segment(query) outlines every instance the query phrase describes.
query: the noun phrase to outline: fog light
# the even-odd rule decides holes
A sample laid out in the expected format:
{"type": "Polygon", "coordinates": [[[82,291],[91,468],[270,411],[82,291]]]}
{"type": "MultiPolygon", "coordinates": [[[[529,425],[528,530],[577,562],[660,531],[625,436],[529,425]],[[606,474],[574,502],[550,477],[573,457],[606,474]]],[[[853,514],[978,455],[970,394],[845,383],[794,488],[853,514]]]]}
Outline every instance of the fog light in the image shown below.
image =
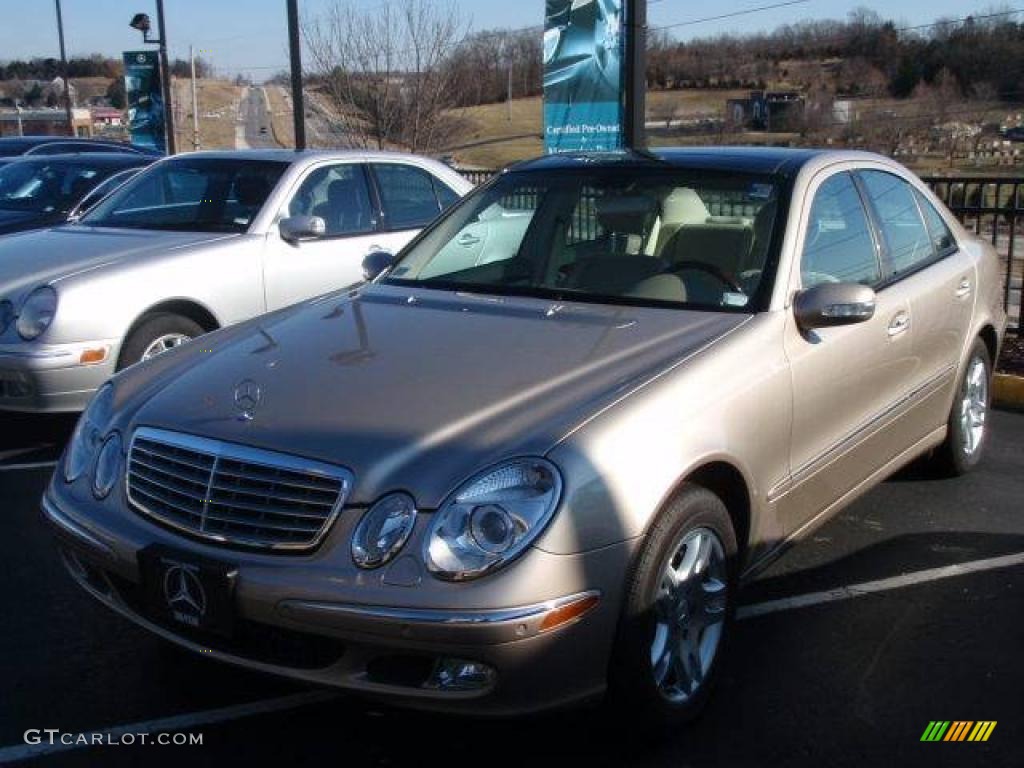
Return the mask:
{"type": "Polygon", "coordinates": [[[437,663],[430,677],[423,687],[447,691],[464,691],[481,690],[492,685],[496,677],[496,673],[494,669],[483,663],[461,659],[449,658],[440,658],[437,663]]]}

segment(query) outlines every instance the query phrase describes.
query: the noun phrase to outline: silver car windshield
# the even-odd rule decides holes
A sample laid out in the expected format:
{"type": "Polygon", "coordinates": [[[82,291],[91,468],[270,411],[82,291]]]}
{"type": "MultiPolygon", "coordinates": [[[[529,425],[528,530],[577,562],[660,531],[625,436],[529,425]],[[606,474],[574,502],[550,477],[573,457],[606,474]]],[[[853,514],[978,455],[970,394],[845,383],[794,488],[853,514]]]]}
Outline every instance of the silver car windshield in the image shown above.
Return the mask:
{"type": "Polygon", "coordinates": [[[383,282],[482,293],[537,296],[581,301],[707,308],[752,312],[760,289],[770,271],[773,235],[779,215],[779,185],[775,179],[734,173],[641,170],[634,173],[612,172],[602,174],[526,172],[510,173],[472,196],[412,246],[386,276],[383,282]]]}
{"type": "Polygon", "coordinates": [[[87,226],[157,230],[208,232],[245,232],[258,213],[288,166],[285,162],[214,158],[182,158],[160,163],[138,176],[97,206],[80,221],[87,226]]]}

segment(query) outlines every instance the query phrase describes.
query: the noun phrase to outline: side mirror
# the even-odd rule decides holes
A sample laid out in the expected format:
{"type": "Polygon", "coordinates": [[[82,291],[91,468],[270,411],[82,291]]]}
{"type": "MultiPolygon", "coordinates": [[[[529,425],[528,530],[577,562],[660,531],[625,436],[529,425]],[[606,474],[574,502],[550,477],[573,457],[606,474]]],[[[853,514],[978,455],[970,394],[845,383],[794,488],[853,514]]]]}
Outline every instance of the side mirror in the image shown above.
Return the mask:
{"type": "Polygon", "coordinates": [[[794,314],[799,327],[806,331],[818,328],[855,324],[869,320],[874,316],[876,305],[876,294],[870,287],[855,283],[823,283],[801,292],[797,295],[794,304],[794,314]]]}
{"type": "Polygon", "coordinates": [[[362,264],[364,279],[369,282],[373,280],[393,265],[395,261],[395,255],[390,252],[382,250],[373,250],[364,257],[362,264]]]}
{"type": "Polygon", "coordinates": [[[287,242],[295,244],[305,240],[314,240],[323,237],[326,233],[326,222],[321,218],[316,216],[300,215],[282,219],[278,225],[281,237],[287,242]]]}

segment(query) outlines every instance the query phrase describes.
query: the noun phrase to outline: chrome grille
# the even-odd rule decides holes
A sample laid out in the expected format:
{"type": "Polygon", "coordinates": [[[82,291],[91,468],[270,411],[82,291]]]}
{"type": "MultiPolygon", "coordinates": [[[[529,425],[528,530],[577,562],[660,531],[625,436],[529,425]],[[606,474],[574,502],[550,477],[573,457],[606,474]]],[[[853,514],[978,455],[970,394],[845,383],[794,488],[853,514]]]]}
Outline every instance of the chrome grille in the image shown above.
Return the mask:
{"type": "Polygon", "coordinates": [[[127,488],[129,502],[141,513],[183,531],[217,542],[274,549],[307,549],[319,544],[343,505],[352,485],[351,472],[340,467],[234,444],[151,428],[139,428],[134,435],[129,453],[127,488]]]}

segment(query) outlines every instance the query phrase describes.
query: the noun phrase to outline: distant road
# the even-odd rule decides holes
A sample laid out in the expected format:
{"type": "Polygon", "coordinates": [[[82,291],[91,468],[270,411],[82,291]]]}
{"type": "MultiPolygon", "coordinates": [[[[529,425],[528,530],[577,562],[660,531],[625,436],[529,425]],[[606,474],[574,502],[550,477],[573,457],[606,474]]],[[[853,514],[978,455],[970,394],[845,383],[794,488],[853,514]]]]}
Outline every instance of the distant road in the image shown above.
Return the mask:
{"type": "Polygon", "coordinates": [[[274,139],[271,123],[271,116],[266,93],[264,87],[247,87],[243,92],[239,107],[238,123],[236,125],[236,148],[240,149],[253,148],[277,148],[281,145],[274,139]]]}

